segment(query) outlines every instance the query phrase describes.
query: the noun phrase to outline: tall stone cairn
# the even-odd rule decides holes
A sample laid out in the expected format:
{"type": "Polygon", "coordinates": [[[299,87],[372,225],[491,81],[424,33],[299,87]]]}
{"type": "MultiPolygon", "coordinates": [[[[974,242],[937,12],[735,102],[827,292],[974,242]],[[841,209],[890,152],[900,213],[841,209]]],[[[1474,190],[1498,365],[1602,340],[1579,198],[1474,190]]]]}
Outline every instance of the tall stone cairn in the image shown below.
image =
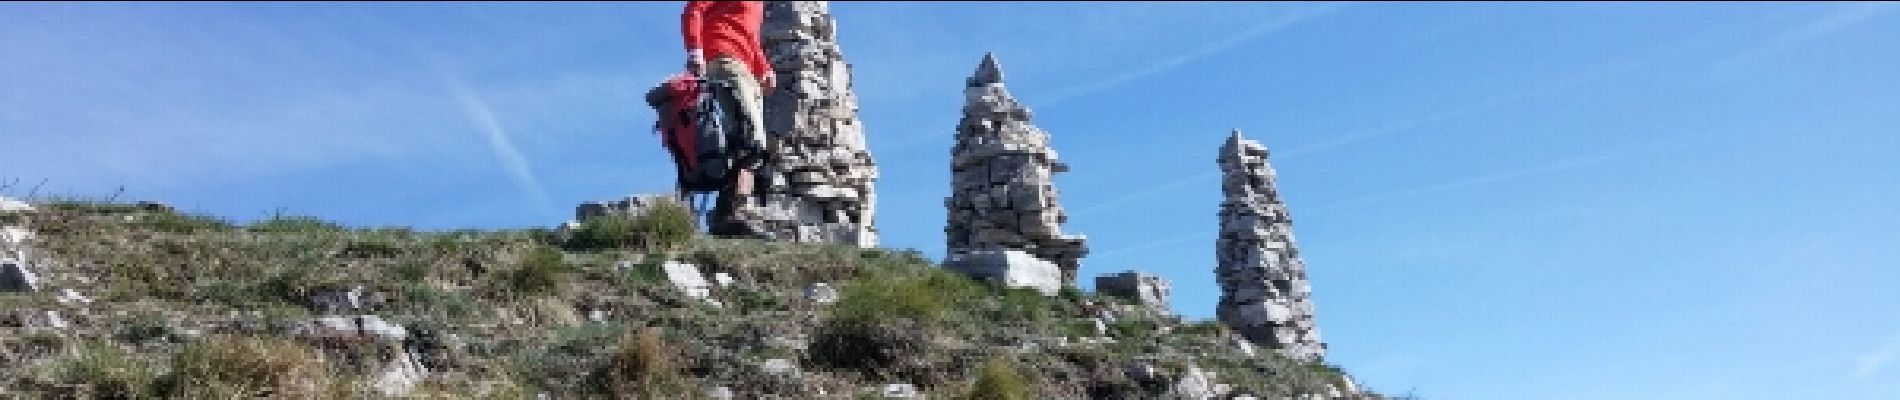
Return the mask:
{"type": "Polygon", "coordinates": [[[876,167],[868,151],[852,86],[849,64],[845,62],[836,41],[834,21],[825,1],[766,1],[761,32],[763,47],[778,76],[778,87],[765,97],[765,126],[769,132],[768,157],[759,171],[759,219],[755,225],[767,239],[783,241],[843,243],[874,248],[878,242],[874,221],[876,167]]]}
{"type": "Polygon", "coordinates": [[[1018,250],[1055,264],[1061,271],[1064,285],[1074,286],[1080,259],[1088,253],[1082,235],[1065,235],[1060,228],[1067,220],[1052,183],[1054,173],[1067,172],[1068,166],[1058,161],[1056,152],[1049,146],[1049,134],[1030,123],[1030,111],[1015,100],[1003,85],[1003,74],[993,54],[986,54],[974,75],[966,81],[966,99],[952,154],[952,192],[946,203],[948,214],[946,231],[948,253],[991,250],[1018,250]]]}
{"type": "Polygon", "coordinates": [[[1236,129],[1221,148],[1218,163],[1223,173],[1222,191],[1225,198],[1219,207],[1220,233],[1216,242],[1217,268],[1215,272],[1223,294],[1216,312],[1220,320],[1254,343],[1273,348],[1290,358],[1312,361],[1322,359],[1326,349],[1314,321],[1310,286],[1291,231],[1291,219],[1275,188],[1275,172],[1267,162],[1268,150],[1258,142],[1244,139],[1236,129]]]}

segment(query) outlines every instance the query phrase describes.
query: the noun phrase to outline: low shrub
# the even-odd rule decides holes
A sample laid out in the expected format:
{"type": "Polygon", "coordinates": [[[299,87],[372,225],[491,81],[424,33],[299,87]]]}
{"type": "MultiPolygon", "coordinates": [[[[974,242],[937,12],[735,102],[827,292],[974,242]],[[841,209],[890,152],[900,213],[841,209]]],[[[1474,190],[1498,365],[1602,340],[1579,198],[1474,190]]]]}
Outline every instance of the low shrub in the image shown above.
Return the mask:
{"type": "Polygon", "coordinates": [[[116,347],[97,343],[88,343],[75,352],[54,361],[50,366],[52,382],[70,389],[69,398],[121,399],[136,399],[145,398],[154,379],[149,368],[136,361],[133,356],[116,347]]]}
{"type": "Polygon", "coordinates": [[[214,216],[189,214],[169,212],[153,212],[142,216],[132,225],[156,231],[179,234],[189,234],[203,232],[228,230],[233,229],[233,225],[223,219],[214,216]]]}
{"type": "Polygon", "coordinates": [[[684,207],[670,203],[660,203],[637,215],[612,214],[588,218],[581,223],[568,242],[569,247],[578,250],[634,249],[650,250],[666,250],[675,248],[692,240],[697,233],[697,229],[692,212],[684,207]]]}
{"type": "Polygon", "coordinates": [[[617,347],[593,373],[592,385],[615,398],[676,398],[691,391],[681,372],[680,364],[674,360],[681,354],[665,345],[656,329],[640,329],[624,334],[617,347]]]}
{"type": "Polygon", "coordinates": [[[246,227],[248,231],[264,233],[302,233],[325,232],[339,232],[346,229],[341,225],[310,216],[284,215],[276,215],[271,218],[253,223],[246,227]]]}
{"type": "Polygon", "coordinates": [[[164,397],[181,398],[311,398],[328,389],[330,376],[314,351],[304,345],[286,340],[230,336],[215,336],[188,345],[172,359],[170,372],[158,380],[155,392],[164,397]]]}
{"type": "Polygon", "coordinates": [[[1035,394],[1017,366],[1006,359],[999,357],[995,357],[986,362],[979,371],[969,393],[962,398],[973,400],[1025,400],[1035,398],[1035,394]]]}
{"type": "Polygon", "coordinates": [[[515,296],[548,294],[555,293],[562,287],[567,275],[574,269],[565,262],[565,256],[559,249],[543,246],[537,246],[528,252],[513,269],[502,271],[496,275],[498,289],[515,296]]]}

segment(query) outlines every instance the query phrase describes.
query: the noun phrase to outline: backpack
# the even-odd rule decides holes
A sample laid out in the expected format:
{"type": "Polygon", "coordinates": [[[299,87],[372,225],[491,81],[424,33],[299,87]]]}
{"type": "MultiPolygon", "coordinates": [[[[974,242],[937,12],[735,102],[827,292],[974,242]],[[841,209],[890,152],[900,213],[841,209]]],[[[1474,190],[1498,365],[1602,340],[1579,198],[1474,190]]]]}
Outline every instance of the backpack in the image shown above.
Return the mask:
{"type": "Polygon", "coordinates": [[[703,86],[696,78],[688,75],[673,75],[656,90],[657,98],[650,96],[649,101],[661,115],[655,126],[655,132],[662,137],[662,143],[675,161],[680,189],[689,192],[708,192],[722,190],[733,168],[732,155],[728,148],[728,129],[727,122],[713,117],[719,115],[719,103],[701,95],[703,86]]]}

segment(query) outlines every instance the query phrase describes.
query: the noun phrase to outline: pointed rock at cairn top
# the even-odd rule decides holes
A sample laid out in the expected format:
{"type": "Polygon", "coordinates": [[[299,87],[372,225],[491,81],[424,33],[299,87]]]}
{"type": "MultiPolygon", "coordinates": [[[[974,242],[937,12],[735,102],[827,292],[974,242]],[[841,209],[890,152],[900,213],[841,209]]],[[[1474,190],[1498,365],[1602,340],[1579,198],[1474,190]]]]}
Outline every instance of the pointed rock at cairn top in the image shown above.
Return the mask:
{"type": "Polygon", "coordinates": [[[993,53],[987,51],[975,73],[968,81],[968,85],[972,87],[994,84],[1001,84],[1003,81],[1003,73],[993,53]]]}
{"type": "Polygon", "coordinates": [[[1232,158],[1237,160],[1248,156],[1248,153],[1257,152],[1259,156],[1264,157],[1265,148],[1257,142],[1245,138],[1239,129],[1233,129],[1228,138],[1224,142],[1220,149],[1223,158],[1232,158]]]}

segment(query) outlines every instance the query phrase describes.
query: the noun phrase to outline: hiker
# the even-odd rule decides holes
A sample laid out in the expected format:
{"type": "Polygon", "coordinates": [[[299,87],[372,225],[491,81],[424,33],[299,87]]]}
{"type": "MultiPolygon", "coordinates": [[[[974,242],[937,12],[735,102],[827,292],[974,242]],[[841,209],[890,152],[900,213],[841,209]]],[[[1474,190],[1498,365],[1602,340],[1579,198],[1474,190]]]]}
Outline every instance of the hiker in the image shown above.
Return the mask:
{"type": "Polygon", "coordinates": [[[687,54],[686,66],[689,73],[699,78],[731,82],[733,98],[726,98],[722,108],[742,113],[738,125],[740,135],[727,143],[732,150],[733,166],[730,182],[720,193],[711,217],[709,233],[716,235],[749,235],[758,233],[740,223],[733,217],[749,211],[755,192],[755,172],[762,158],[757,152],[766,149],[763,96],[776,86],[775,73],[762,50],[760,35],[764,6],[762,1],[688,1],[682,16],[682,34],[687,54]]]}

